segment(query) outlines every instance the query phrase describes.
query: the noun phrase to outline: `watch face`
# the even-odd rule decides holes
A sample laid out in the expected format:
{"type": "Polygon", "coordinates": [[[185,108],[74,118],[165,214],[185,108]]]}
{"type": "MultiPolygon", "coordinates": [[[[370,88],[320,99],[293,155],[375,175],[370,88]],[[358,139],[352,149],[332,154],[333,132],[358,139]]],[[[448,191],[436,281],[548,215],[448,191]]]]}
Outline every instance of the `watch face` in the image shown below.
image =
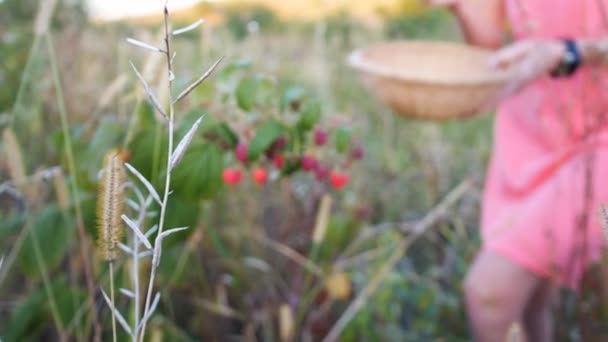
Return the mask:
{"type": "Polygon", "coordinates": [[[550,74],[554,77],[562,77],[572,75],[577,69],[581,62],[580,56],[577,48],[573,41],[569,40],[565,40],[564,42],[566,45],[566,51],[563,56],[559,64],[550,74]]]}
{"type": "Polygon", "coordinates": [[[565,62],[571,64],[569,63],[574,63],[576,61],[576,57],[571,51],[567,51],[564,57],[565,62]]]}

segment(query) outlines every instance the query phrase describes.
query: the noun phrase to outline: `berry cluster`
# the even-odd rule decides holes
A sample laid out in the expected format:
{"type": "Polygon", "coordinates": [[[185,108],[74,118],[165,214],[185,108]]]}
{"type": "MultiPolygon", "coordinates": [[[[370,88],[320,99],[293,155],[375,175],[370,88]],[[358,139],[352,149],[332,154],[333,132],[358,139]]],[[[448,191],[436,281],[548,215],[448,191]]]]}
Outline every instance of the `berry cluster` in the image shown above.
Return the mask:
{"type": "MultiPolygon", "coordinates": [[[[227,185],[237,185],[243,180],[243,168],[248,169],[254,182],[259,185],[265,185],[268,181],[269,170],[273,168],[279,171],[284,175],[300,170],[314,175],[315,179],[320,182],[327,182],[335,189],[339,190],[345,187],[351,179],[347,170],[353,162],[364,158],[364,149],[359,145],[350,144],[347,156],[338,167],[312,153],[299,153],[291,151],[288,147],[290,139],[286,136],[281,136],[272,142],[264,152],[264,160],[255,162],[256,166],[252,167],[253,162],[250,157],[250,147],[246,139],[239,142],[234,150],[234,158],[242,165],[224,168],[223,179],[227,185]],[[286,173],[287,168],[291,171],[286,173]]],[[[321,149],[327,146],[330,139],[329,133],[321,128],[315,128],[311,137],[316,149],[321,149]]]]}

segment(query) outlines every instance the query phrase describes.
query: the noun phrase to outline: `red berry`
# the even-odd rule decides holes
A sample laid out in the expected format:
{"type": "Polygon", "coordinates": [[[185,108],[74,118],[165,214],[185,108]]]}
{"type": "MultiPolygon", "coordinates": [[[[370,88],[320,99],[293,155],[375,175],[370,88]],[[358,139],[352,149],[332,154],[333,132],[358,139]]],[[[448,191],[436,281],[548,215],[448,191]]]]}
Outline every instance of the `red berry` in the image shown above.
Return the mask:
{"type": "Polygon", "coordinates": [[[303,170],[308,171],[314,170],[317,166],[317,160],[313,157],[309,155],[303,155],[301,159],[301,165],[303,170]]]}
{"type": "Polygon", "coordinates": [[[274,141],[271,148],[274,150],[280,150],[286,147],[288,142],[288,138],[283,136],[274,141]]]}
{"type": "Polygon", "coordinates": [[[284,164],[284,158],[282,154],[277,154],[273,156],[272,160],[273,164],[276,168],[280,170],[283,168],[284,164]]]}
{"type": "Polygon", "coordinates": [[[317,165],[315,169],[315,176],[318,181],[324,181],[327,177],[329,175],[330,169],[326,166],[323,165],[319,163],[317,163],[317,165]]]}
{"type": "Polygon", "coordinates": [[[242,173],[240,169],[232,168],[227,168],[223,170],[223,174],[222,174],[224,182],[229,185],[235,185],[239,183],[241,181],[242,177],[242,173]]]}
{"type": "Polygon", "coordinates": [[[266,183],[267,179],[267,170],[263,168],[259,167],[261,168],[256,168],[252,171],[252,175],[255,182],[260,185],[264,185],[266,183]]]}
{"type": "Polygon", "coordinates": [[[316,128],[314,132],[314,140],[315,144],[320,146],[326,144],[328,140],[328,133],[324,130],[320,128],[316,128]]]}
{"type": "Polygon", "coordinates": [[[351,177],[347,174],[336,171],[332,171],[330,175],[330,182],[333,187],[338,190],[344,187],[348,182],[350,178],[351,177]]]}
{"type": "Polygon", "coordinates": [[[362,159],[364,157],[365,153],[364,149],[360,146],[357,146],[352,150],[351,155],[353,159],[358,160],[362,159]]]}
{"type": "Polygon", "coordinates": [[[243,142],[242,142],[237,145],[237,146],[235,150],[235,155],[236,159],[244,164],[248,162],[248,147],[247,143],[243,142]]]}

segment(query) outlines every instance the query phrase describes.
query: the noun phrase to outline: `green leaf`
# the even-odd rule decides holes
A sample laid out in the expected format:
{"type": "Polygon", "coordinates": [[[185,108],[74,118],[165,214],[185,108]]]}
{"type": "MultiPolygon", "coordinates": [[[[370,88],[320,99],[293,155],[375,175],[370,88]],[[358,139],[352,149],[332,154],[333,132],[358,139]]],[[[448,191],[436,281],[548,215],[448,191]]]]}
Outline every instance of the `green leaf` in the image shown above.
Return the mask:
{"type": "Polygon", "coordinates": [[[358,222],[352,217],[348,215],[339,214],[331,215],[328,225],[326,235],[320,247],[319,256],[320,260],[329,260],[337,255],[335,254],[347,247],[350,242],[355,238],[359,230],[360,223],[358,222]]]}
{"type": "Polygon", "coordinates": [[[227,123],[218,121],[209,116],[209,118],[206,117],[205,120],[201,126],[202,135],[206,138],[207,141],[215,143],[219,146],[225,149],[231,149],[235,147],[238,143],[238,136],[227,123]]]}
{"type": "Polygon", "coordinates": [[[199,144],[191,146],[184,156],[181,163],[177,166],[173,172],[173,188],[175,195],[188,200],[197,200],[210,198],[214,196],[221,190],[223,185],[222,178],[223,162],[222,153],[217,146],[210,144],[199,144]]]}
{"type": "Polygon", "coordinates": [[[195,201],[189,201],[174,195],[169,201],[167,207],[166,221],[165,226],[169,228],[182,227],[189,227],[189,230],[172,235],[164,242],[163,247],[165,243],[169,246],[178,241],[182,241],[194,231],[199,214],[199,204],[195,201]]]}
{"type": "Polygon", "coordinates": [[[254,137],[249,144],[248,149],[248,154],[249,160],[253,161],[257,159],[261,154],[271,146],[273,142],[283,135],[285,130],[282,124],[274,120],[272,120],[267,122],[256,130],[254,137]]]}
{"type": "Polygon", "coordinates": [[[334,139],[336,150],[340,153],[344,153],[348,150],[350,149],[351,143],[351,133],[350,129],[344,127],[340,127],[335,130],[334,135],[334,139]]]}
{"type": "Polygon", "coordinates": [[[160,160],[158,165],[165,167],[166,163],[167,154],[166,152],[168,140],[163,130],[157,130],[154,128],[149,128],[138,133],[129,145],[129,149],[131,152],[131,159],[129,163],[135,167],[140,173],[154,184],[156,180],[151,179],[152,172],[154,165],[154,154],[155,148],[159,147],[159,154],[160,160]],[[160,141],[156,141],[158,137],[160,141]]]}
{"type": "Polygon", "coordinates": [[[315,126],[319,121],[321,117],[321,106],[320,102],[316,101],[310,101],[312,102],[307,102],[305,106],[302,111],[300,118],[297,124],[298,129],[305,132],[310,130],[315,127],[315,126]]]}
{"type": "Polygon", "coordinates": [[[255,103],[262,107],[266,108],[275,107],[277,103],[278,97],[275,80],[267,75],[256,75],[255,79],[257,83],[256,88],[256,92],[255,103]]]}
{"type": "MultiPolygon", "coordinates": [[[[46,291],[42,288],[34,288],[28,296],[18,302],[13,311],[10,317],[10,322],[3,341],[35,341],[40,339],[37,334],[44,324],[53,324],[50,303],[46,291]]],[[[86,294],[83,289],[75,288],[69,286],[65,276],[59,276],[51,281],[50,288],[60,319],[64,325],[72,321],[75,317],[79,309],[85,304],[86,294]]],[[[80,322],[84,323],[84,319],[80,322]]],[[[84,327],[81,323],[80,327],[84,327]]]]}
{"type": "Polygon", "coordinates": [[[218,78],[224,79],[230,77],[235,73],[240,70],[246,70],[252,67],[252,60],[248,58],[244,58],[232,63],[227,65],[221,68],[220,72],[219,70],[218,78]]]}
{"type": "Polygon", "coordinates": [[[203,115],[205,116],[201,125],[201,132],[203,126],[210,121],[210,116],[204,114],[207,112],[203,110],[191,110],[185,114],[180,116],[180,120],[176,130],[175,129],[174,141],[179,142],[185,135],[190,129],[195,122],[203,115]]]}
{"type": "Polygon", "coordinates": [[[299,158],[286,158],[285,161],[285,165],[282,171],[282,174],[286,176],[292,175],[294,173],[300,170],[301,168],[301,163],[299,158]]]}
{"type": "Polygon", "coordinates": [[[25,241],[18,260],[21,268],[24,272],[36,277],[40,275],[39,265],[36,259],[34,237],[36,238],[41,251],[47,272],[51,272],[57,268],[67,252],[71,241],[74,236],[73,232],[74,228],[70,222],[66,221],[64,216],[58,208],[54,207],[47,207],[40,213],[31,226],[30,233],[25,241]]]}
{"type": "Polygon", "coordinates": [[[138,124],[139,128],[143,129],[147,129],[155,127],[156,123],[155,110],[152,104],[148,101],[142,101],[138,109],[138,124]]]}
{"type": "Polygon", "coordinates": [[[45,306],[46,296],[45,292],[41,290],[33,291],[26,297],[18,301],[18,302],[12,310],[10,321],[7,327],[8,329],[3,337],[3,341],[7,342],[18,341],[36,340],[37,333],[44,321],[46,307],[45,306]]]}
{"type": "Polygon", "coordinates": [[[119,144],[123,131],[123,126],[112,118],[106,117],[101,120],[92,138],[88,144],[87,152],[86,153],[88,166],[96,171],[100,168],[103,158],[107,151],[115,147],[119,144]]]}
{"type": "Polygon", "coordinates": [[[216,132],[217,132],[221,140],[219,140],[223,143],[227,144],[228,149],[229,148],[235,148],[238,143],[239,139],[237,135],[228,124],[224,123],[220,123],[216,128],[216,132]]]}
{"type": "Polygon", "coordinates": [[[240,108],[245,111],[250,111],[256,103],[256,99],[258,86],[258,80],[255,78],[246,78],[241,80],[236,90],[236,97],[237,103],[240,108]]]}
{"type": "MultiPolygon", "coordinates": [[[[78,311],[82,305],[86,305],[86,293],[84,289],[76,288],[69,286],[65,277],[61,277],[54,280],[51,285],[51,290],[56,303],[59,316],[62,322],[66,324],[72,321],[76,316],[78,311]]],[[[81,318],[81,327],[83,327],[86,317],[81,318]]]]}
{"type": "Polygon", "coordinates": [[[0,213],[0,222],[3,222],[0,225],[0,241],[6,239],[10,236],[19,232],[22,228],[25,222],[26,218],[26,214],[23,212],[19,212],[15,211],[15,212],[0,213]]]}

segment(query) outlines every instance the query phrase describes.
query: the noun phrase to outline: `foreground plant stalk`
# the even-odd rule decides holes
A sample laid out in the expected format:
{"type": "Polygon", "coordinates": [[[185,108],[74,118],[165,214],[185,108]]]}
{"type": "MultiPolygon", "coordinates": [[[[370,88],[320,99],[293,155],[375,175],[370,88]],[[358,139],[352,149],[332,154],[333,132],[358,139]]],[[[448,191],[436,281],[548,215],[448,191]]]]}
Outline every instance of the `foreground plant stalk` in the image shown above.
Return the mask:
{"type": "Polygon", "coordinates": [[[150,307],[154,282],[162,248],[162,235],[164,227],[165,217],[170,188],[171,176],[171,164],[173,152],[174,124],[174,104],[172,92],[173,82],[173,73],[169,26],[169,15],[166,3],[164,9],[165,43],[166,48],[165,53],[167,61],[169,83],[169,107],[168,120],[168,148],[167,169],[163,197],[161,204],[161,210],[157,236],[155,240],[152,262],[143,315],[144,319],[142,324],[140,341],[144,341],[146,327],[148,319],[147,318],[150,307]]]}

